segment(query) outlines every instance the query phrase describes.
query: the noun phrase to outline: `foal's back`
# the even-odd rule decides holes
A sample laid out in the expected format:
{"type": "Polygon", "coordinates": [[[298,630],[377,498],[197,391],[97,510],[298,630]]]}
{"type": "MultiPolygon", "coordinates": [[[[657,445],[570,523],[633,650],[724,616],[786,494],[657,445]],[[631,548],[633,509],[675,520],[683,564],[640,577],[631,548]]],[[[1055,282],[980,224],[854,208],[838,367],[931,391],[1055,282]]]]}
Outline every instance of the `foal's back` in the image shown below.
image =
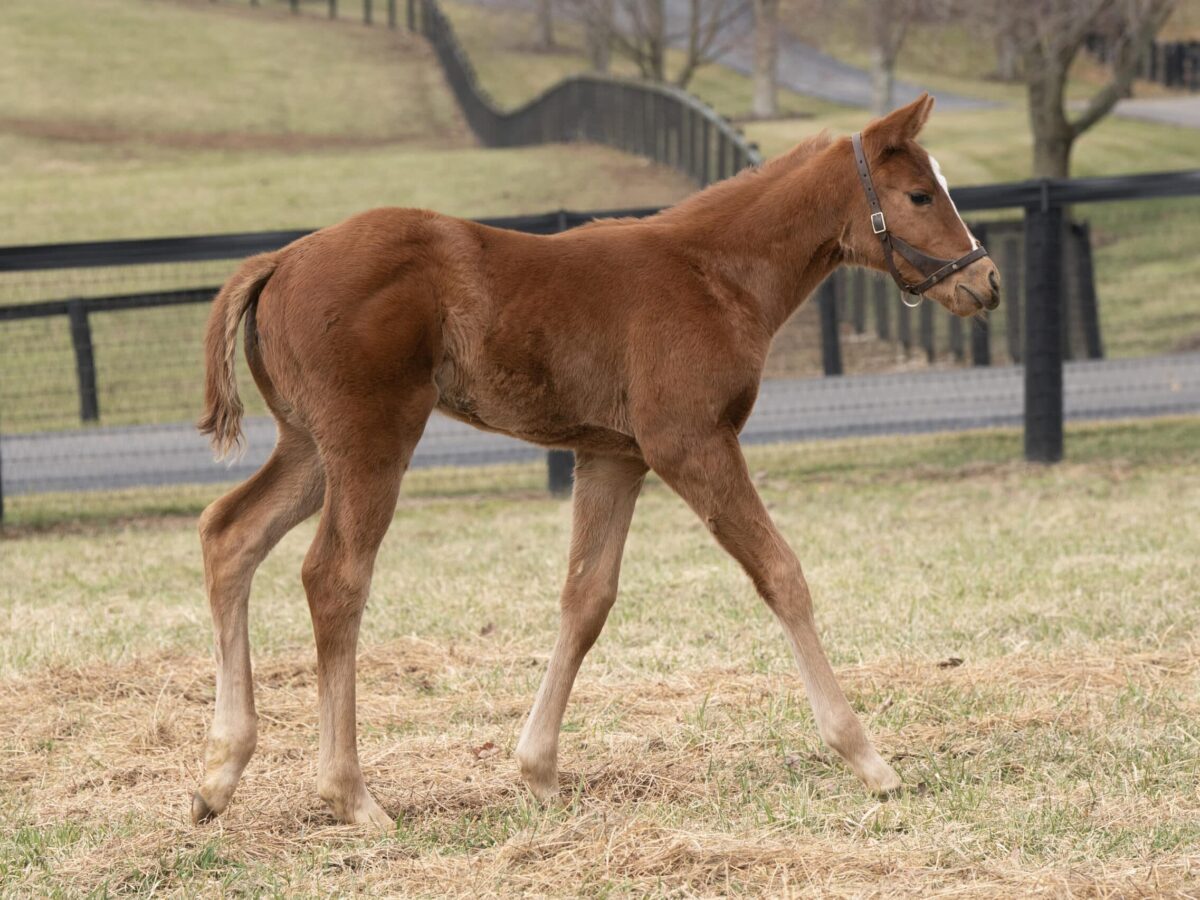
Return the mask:
{"type": "Polygon", "coordinates": [[[681,338],[691,331],[697,338],[681,345],[699,354],[700,335],[715,330],[701,279],[668,227],[651,221],[596,225],[553,236],[525,235],[419,210],[384,208],[364,213],[307,237],[285,249],[259,301],[256,320],[266,378],[291,407],[299,407],[341,385],[365,393],[403,367],[406,379],[425,377],[436,385],[440,410],[472,425],[543,444],[635,452],[630,396],[644,389],[656,366],[679,350],[681,338]]]}

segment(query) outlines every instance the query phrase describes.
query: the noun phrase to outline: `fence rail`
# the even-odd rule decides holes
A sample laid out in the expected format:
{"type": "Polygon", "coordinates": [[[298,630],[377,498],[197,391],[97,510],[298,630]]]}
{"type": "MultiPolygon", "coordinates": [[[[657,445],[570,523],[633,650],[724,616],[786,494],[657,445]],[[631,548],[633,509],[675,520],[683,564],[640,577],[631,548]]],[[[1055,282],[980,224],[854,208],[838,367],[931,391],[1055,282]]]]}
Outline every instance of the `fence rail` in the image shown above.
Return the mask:
{"type": "MultiPolygon", "coordinates": [[[[1200,195],[1200,170],[1115,178],[1034,181],[954,190],[951,195],[962,210],[1024,208],[1022,233],[1010,230],[1004,243],[1021,245],[1019,255],[997,254],[1007,282],[1005,303],[1017,311],[997,337],[975,324],[935,312],[933,303],[912,311],[899,305],[895,287],[884,281],[871,282],[861,270],[846,271],[820,288],[803,327],[820,336],[820,369],[831,375],[841,374],[849,337],[864,332],[872,315],[877,336],[932,352],[936,321],[952,354],[986,366],[998,354],[1024,363],[1026,456],[1032,460],[1054,461],[1062,457],[1063,360],[1072,354],[1063,333],[1072,319],[1063,284],[1068,272],[1063,207],[1105,201],[1200,195]],[[1024,303],[1013,303],[1014,292],[1024,295],[1024,303]],[[1014,336],[1019,338],[1019,353],[1012,352],[1014,336]]],[[[43,411],[48,396],[29,390],[28,380],[50,378],[61,397],[66,390],[78,399],[77,425],[178,425],[192,411],[181,395],[191,396],[198,379],[190,367],[171,369],[173,383],[161,384],[163,372],[153,367],[176,358],[184,345],[111,347],[112,334],[136,342],[125,330],[130,315],[167,315],[159,323],[178,339],[199,333],[205,305],[215,292],[214,280],[170,289],[110,293],[107,297],[77,295],[0,306],[0,355],[5,367],[0,379],[0,425],[26,449],[39,433],[52,443],[70,444],[71,423],[56,418],[47,433],[43,411]],[[136,396],[140,419],[104,407],[115,381],[136,396]],[[20,323],[63,322],[55,332],[12,331],[20,323]],[[37,412],[22,428],[5,401],[37,412]],[[49,341],[58,349],[43,354],[38,343],[49,341]],[[150,394],[164,403],[159,407],[144,405],[150,394]],[[101,327],[101,341],[93,340],[92,328],[101,327]]],[[[63,270],[69,273],[106,267],[159,268],[164,264],[217,260],[230,264],[249,254],[277,249],[307,231],[274,232],[0,248],[0,277],[63,270]]],[[[594,212],[558,211],[541,215],[480,220],[495,226],[549,235],[604,216],[646,216],[655,210],[635,209],[594,212]]],[[[549,466],[553,488],[569,485],[567,456],[555,456],[549,466]]],[[[107,429],[91,429],[110,454],[122,439],[107,429]]],[[[193,479],[193,474],[173,475],[155,472],[158,482],[193,479]]],[[[65,456],[44,462],[70,470],[73,462],[65,456]]],[[[1011,224],[988,221],[982,227],[994,229],[1011,224]]],[[[0,477],[0,516],[5,481],[0,477]]],[[[791,392],[807,389],[793,381],[791,392]]]]}
{"type": "Polygon", "coordinates": [[[449,20],[435,0],[409,0],[416,4],[409,16],[410,25],[430,41],[469,126],[486,147],[508,147],[559,142],[585,141],[603,144],[657,161],[683,172],[702,187],[763,161],[758,149],[731,124],[696,97],[674,86],[601,75],[578,75],[563,80],[523,106],[510,112],[501,110],[479,82],[468,56],[456,36],[449,20]]]}

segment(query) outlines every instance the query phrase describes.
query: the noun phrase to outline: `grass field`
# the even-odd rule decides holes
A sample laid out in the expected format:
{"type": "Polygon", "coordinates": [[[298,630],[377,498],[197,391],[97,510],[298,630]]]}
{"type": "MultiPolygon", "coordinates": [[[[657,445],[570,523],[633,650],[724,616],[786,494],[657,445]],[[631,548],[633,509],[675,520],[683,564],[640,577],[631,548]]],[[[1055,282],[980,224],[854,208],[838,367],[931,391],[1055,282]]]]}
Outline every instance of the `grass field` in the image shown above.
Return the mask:
{"type": "Polygon", "coordinates": [[[0,205],[21,213],[0,218],[0,244],[321,226],[363,209],[386,204],[427,206],[462,215],[502,215],[551,209],[669,203],[691,190],[684,179],[672,172],[600,147],[545,147],[501,152],[479,149],[469,135],[429,48],[405,32],[285,14],[282,9],[250,8],[247,4],[126,0],[10,0],[0,22],[0,139],[0,205]]]}
{"type": "Polygon", "coordinates": [[[568,505],[532,492],[534,468],[479,475],[462,496],[431,496],[452,486],[427,473],[403,503],[382,550],[364,630],[359,693],[363,761],[369,782],[398,825],[384,836],[334,825],[313,791],[316,746],[313,650],[298,573],[312,523],[291,534],[259,572],[251,607],[261,721],[259,750],[227,816],[199,830],[184,824],[214,687],[193,515],[211,490],[98,496],[90,518],[69,525],[9,527],[0,543],[0,753],[0,880],[6,894],[230,894],[579,895],[1136,896],[1192,896],[1200,869],[1200,648],[1195,640],[1200,619],[1200,419],[1070,428],[1067,463],[1048,469],[1017,464],[1020,435],[1008,431],[752,449],[750,463],[773,514],[806,563],[826,641],[849,694],[908,787],[889,803],[869,798],[818,740],[782,637],[744,578],[682,504],[657,483],[647,486],[629,542],[620,603],[582,673],[562,744],[566,805],[543,811],[522,792],[511,751],[554,637],[556,596],[567,541],[568,505]]]}

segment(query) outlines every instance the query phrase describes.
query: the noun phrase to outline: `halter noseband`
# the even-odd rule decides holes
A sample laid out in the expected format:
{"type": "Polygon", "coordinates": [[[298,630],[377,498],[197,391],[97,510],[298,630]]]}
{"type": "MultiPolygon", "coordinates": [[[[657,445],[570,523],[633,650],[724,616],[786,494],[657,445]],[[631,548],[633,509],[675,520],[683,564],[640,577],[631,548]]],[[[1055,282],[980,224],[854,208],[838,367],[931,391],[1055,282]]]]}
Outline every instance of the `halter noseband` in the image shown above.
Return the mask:
{"type": "Polygon", "coordinates": [[[871,227],[881,244],[886,262],[893,278],[902,291],[919,296],[934,285],[977,260],[988,256],[986,249],[980,244],[959,258],[951,260],[933,257],[923,253],[890,233],[874,186],[862,144],[861,133],[855,133],[852,138],[858,176],[863,186],[871,212],[871,227]],[[893,256],[895,250],[926,278],[916,284],[906,281],[897,268],[893,256]]]}

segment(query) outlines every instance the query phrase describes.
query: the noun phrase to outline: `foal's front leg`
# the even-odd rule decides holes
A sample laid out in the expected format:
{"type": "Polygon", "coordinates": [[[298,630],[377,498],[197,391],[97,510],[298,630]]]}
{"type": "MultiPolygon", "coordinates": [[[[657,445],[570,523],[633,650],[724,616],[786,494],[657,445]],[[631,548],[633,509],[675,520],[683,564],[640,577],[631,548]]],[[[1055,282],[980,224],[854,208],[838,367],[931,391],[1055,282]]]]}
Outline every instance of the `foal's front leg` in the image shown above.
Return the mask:
{"type": "Polygon", "coordinates": [[[582,452],[577,455],[574,492],[573,529],[568,576],[561,596],[561,617],[559,634],[548,668],[529,717],[521,733],[516,754],[523,777],[533,793],[543,802],[552,799],[558,791],[557,766],[558,738],[567,701],[582,660],[598,636],[616,597],[622,553],[637,497],[647,468],[641,461],[591,456],[582,452]]]}
{"type": "Polygon", "coordinates": [[[652,468],[694,509],[722,545],[747,571],[764,601],[776,615],[791,641],[822,738],[841,756],[870,790],[883,795],[900,787],[900,778],[871,745],[863,726],[845,698],[820,643],[812,612],[811,597],[797,558],[773,524],[754,487],[733,429],[682,437],[678,434],[666,435],[659,446],[645,439],[642,444],[652,468]]]}

